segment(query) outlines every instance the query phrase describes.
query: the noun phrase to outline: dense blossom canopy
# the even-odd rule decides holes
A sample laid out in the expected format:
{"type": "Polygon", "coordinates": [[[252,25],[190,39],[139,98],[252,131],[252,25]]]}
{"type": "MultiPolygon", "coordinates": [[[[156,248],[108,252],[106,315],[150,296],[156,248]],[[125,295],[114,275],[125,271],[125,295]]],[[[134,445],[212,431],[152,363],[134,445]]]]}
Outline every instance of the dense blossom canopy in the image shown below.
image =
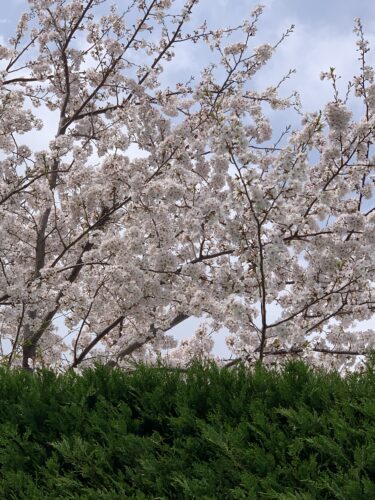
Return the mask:
{"type": "Polygon", "coordinates": [[[0,233],[0,299],[2,362],[31,369],[42,365],[58,368],[77,367],[96,361],[125,367],[132,359],[154,360],[163,355],[171,365],[185,364],[195,357],[210,356],[216,331],[224,326],[230,330],[227,342],[235,361],[275,363],[292,355],[332,365],[351,365],[374,344],[372,331],[353,332],[356,321],[372,318],[375,305],[374,275],[375,209],[373,205],[375,98],[374,70],[367,63],[368,44],[356,19],[360,72],[349,85],[347,95],[339,95],[334,67],[320,76],[333,84],[333,98],[321,112],[304,115],[300,130],[287,129],[275,138],[267,110],[294,108],[301,113],[298,95],[279,97],[286,74],[278,85],[255,91],[251,81],[292,29],[287,30],[273,45],[253,43],[262,9],[259,5],[240,27],[215,29],[193,25],[195,0],[188,0],[184,6],[174,0],[133,0],[116,7],[102,0],[29,0],[30,11],[22,16],[13,38],[0,49],[0,233]],[[213,62],[192,79],[169,86],[160,84],[164,65],[173,63],[175,46],[189,43],[209,45],[213,62]],[[179,345],[167,331],[192,315],[208,318],[193,337],[179,345]],[[360,98],[362,116],[356,119],[348,106],[351,93],[360,98]],[[51,140],[44,150],[31,147],[33,137],[51,135],[51,140]],[[64,338],[56,325],[62,315],[69,333],[64,338]],[[269,313],[277,306],[281,313],[276,320],[269,313]]]}

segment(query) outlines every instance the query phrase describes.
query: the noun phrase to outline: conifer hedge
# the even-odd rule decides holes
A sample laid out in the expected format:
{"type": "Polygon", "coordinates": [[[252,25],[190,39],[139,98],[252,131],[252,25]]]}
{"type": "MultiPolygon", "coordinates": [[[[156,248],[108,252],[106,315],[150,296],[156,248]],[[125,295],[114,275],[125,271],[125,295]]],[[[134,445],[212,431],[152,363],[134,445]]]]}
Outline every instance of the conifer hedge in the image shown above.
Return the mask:
{"type": "Polygon", "coordinates": [[[34,374],[0,369],[0,499],[91,499],[95,500],[132,499],[375,499],[375,371],[370,366],[364,374],[354,374],[342,379],[338,374],[313,370],[301,363],[291,362],[279,373],[258,367],[252,374],[242,366],[230,370],[196,364],[186,372],[140,366],[132,374],[99,366],[85,371],[82,377],[70,372],[60,376],[43,370],[34,374]]]}

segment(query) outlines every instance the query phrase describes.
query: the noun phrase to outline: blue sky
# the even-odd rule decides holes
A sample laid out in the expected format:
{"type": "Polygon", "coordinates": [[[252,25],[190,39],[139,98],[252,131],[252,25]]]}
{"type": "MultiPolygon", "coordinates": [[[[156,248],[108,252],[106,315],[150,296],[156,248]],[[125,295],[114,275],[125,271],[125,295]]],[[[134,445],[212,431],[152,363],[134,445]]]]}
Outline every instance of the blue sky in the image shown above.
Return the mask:
{"type": "MultiPolygon", "coordinates": [[[[328,70],[332,65],[342,77],[342,88],[346,88],[346,83],[357,71],[358,65],[353,28],[355,16],[362,19],[366,35],[373,49],[369,56],[369,63],[375,63],[375,2],[371,0],[268,0],[264,2],[266,8],[259,25],[259,32],[253,44],[268,43],[275,43],[291,24],[295,24],[295,30],[278,49],[272,60],[257,77],[254,84],[261,89],[278,82],[280,78],[291,69],[297,70],[285,87],[286,94],[293,90],[299,90],[305,111],[313,111],[323,108],[332,95],[329,83],[320,81],[320,72],[328,70]]],[[[200,24],[206,19],[210,27],[221,27],[238,23],[249,15],[257,3],[250,0],[201,0],[192,17],[191,26],[200,24]]],[[[175,80],[197,72],[208,62],[209,51],[205,52],[195,46],[181,47],[176,57],[166,75],[175,80]]],[[[27,0],[0,0],[0,43],[11,36],[20,13],[27,9],[27,0]]],[[[175,329],[178,338],[190,334],[199,321],[189,320],[175,329]]],[[[290,122],[296,124],[296,116],[286,115],[276,118],[276,126],[280,127],[290,122]]],[[[224,341],[217,342],[216,352],[221,355],[225,354],[224,341]]],[[[117,0],[118,5],[124,5],[127,0],[117,0]]]]}
{"type": "MultiPolygon", "coordinates": [[[[340,82],[341,88],[345,89],[347,83],[357,71],[358,65],[353,28],[355,16],[363,20],[366,35],[375,51],[375,2],[368,0],[267,0],[264,4],[266,8],[259,24],[259,31],[254,40],[254,46],[263,43],[275,43],[291,25],[295,25],[294,31],[279,48],[269,63],[254,79],[254,85],[259,88],[264,88],[275,83],[292,68],[297,71],[282,89],[286,96],[295,89],[300,92],[305,111],[315,111],[321,109],[332,96],[330,83],[320,81],[320,72],[328,70],[332,65],[342,77],[340,82]]],[[[251,0],[201,0],[191,18],[191,26],[199,25],[206,19],[210,27],[220,27],[237,24],[247,17],[258,2],[251,0]]],[[[167,68],[163,76],[164,81],[186,80],[189,75],[198,73],[203,66],[209,62],[210,51],[196,45],[187,45],[183,44],[177,47],[176,57],[167,68]]],[[[21,12],[27,10],[28,0],[0,0],[0,42],[13,34],[14,27],[21,12]]],[[[277,128],[282,129],[287,123],[298,124],[298,116],[278,113],[274,122],[277,128]]],[[[119,6],[127,4],[128,0],[115,0],[119,6]]],[[[374,54],[370,51],[369,61],[374,63],[374,54]]],[[[177,5],[182,4],[184,0],[176,0],[177,5]]]]}
{"type": "MultiPolygon", "coordinates": [[[[318,78],[321,71],[335,65],[339,73],[343,74],[343,82],[352,77],[357,66],[353,30],[353,18],[362,17],[367,36],[370,40],[375,42],[375,2],[368,0],[269,0],[264,2],[266,8],[260,24],[259,33],[255,41],[257,45],[262,42],[275,42],[279,37],[291,24],[295,24],[295,32],[284,43],[260,77],[265,87],[291,68],[295,68],[297,72],[289,83],[289,88],[300,90],[306,109],[312,110],[323,106],[330,96],[329,85],[318,78]]],[[[250,0],[201,0],[193,14],[191,24],[199,24],[206,18],[209,25],[218,27],[237,23],[247,17],[257,2],[250,0]]],[[[10,36],[20,13],[27,9],[28,2],[24,0],[0,0],[0,37],[6,38],[10,36]]],[[[193,72],[204,64],[207,54],[195,47],[178,52],[178,58],[173,64],[177,72],[183,73],[188,70],[193,72]]],[[[118,5],[124,5],[127,0],[117,0],[118,5]]]]}

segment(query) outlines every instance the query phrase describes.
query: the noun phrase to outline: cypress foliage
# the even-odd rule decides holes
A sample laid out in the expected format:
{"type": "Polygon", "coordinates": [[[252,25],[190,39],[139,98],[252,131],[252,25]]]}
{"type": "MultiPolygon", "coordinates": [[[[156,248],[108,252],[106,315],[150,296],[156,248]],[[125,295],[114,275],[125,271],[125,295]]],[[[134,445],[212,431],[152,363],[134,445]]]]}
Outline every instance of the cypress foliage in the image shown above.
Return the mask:
{"type": "Polygon", "coordinates": [[[287,363],[282,373],[258,367],[251,373],[241,366],[231,370],[220,369],[214,365],[195,364],[186,372],[141,366],[131,373],[99,366],[86,370],[82,377],[72,373],[60,375],[44,370],[32,374],[21,371],[0,370],[0,498],[9,499],[198,499],[375,499],[375,373],[371,364],[365,373],[341,378],[338,374],[314,370],[299,362],[287,363]]]}

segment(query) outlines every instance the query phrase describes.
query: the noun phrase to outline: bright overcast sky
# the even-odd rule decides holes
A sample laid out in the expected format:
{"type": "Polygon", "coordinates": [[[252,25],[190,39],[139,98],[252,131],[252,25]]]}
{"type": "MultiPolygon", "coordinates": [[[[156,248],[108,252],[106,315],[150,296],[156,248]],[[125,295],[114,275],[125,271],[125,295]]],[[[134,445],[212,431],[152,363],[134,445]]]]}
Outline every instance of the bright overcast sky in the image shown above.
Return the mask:
{"type": "MultiPolygon", "coordinates": [[[[320,71],[327,71],[331,66],[335,67],[338,74],[342,75],[341,88],[345,89],[348,82],[358,70],[358,63],[354,36],[353,32],[354,18],[358,17],[362,19],[366,36],[373,48],[369,55],[369,63],[375,63],[375,2],[371,0],[268,0],[263,2],[266,8],[258,26],[258,33],[253,42],[254,46],[264,43],[274,44],[291,25],[295,26],[294,32],[287,38],[267,65],[255,78],[254,84],[259,90],[276,83],[291,69],[295,69],[296,73],[292,77],[283,87],[282,92],[288,95],[295,89],[300,93],[304,111],[318,111],[332,98],[330,83],[320,80],[320,71]]],[[[258,2],[250,0],[200,0],[192,15],[191,26],[198,26],[206,19],[209,27],[215,28],[236,25],[246,18],[258,2]]],[[[186,81],[188,76],[199,73],[200,69],[209,62],[210,50],[202,50],[202,46],[181,44],[177,47],[176,57],[166,69],[163,80],[173,82],[180,80],[186,81]]],[[[14,27],[21,12],[27,10],[28,4],[27,0],[0,0],[0,43],[13,35],[14,27]]],[[[283,129],[289,122],[297,126],[297,117],[279,115],[275,117],[277,128],[283,129]]],[[[116,0],[117,5],[125,7],[129,0],[116,0]]],[[[184,0],[176,0],[176,4],[182,4],[184,0]]]]}
{"type": "MultiPolygon", "coordinates": [[[[268,0],[264,2],[266,8],[260,24],[256,44],[267,42],[272,43],[277,41],[279,37],[291,24],[295,24],[295,31],[279,48],[272,61],[262,73],[261,77],[265,87],[273,83],[290,69],[295,68],[297,72],[289,84],[289,89],[293,88],[300,92],[305,109],[311,111],[321,108],[330,97],[329,83],[320,81],[320,72],[334,66],[339,74],[343,74],[342,83],[353,77],[357,66],[353,28],[354,17],[360,17],[363,21],[366,35],[375,51],[375,2],[371,0],[268,0]]],[[[246,17],[258,2],[250,0],[201,0],[193,14],[191,24],[200,24],[206,19],[211,27],[220,27],[237,23],[246,17]]],[[[0,40],[12,35],[14,26],[21,12],[27,9],[28,2],[24,0],[0,0],[0,40]]],[[[173,64],[176,72],[185,73],[185,69],[193,72],[205,63],[206,53],[192,47],[178,53],[178,58],[173,64]]],[[[116,0],[119,6],[126,4],[126,0],[116,0]]],[[[374,61],[374,55],[370,53],[370,60],[374,61]]]]}
{"type": "MultiPolygon", "coordinates": [[[[254,46],[264,43],[274,44],[291,25],[295,25],[294,31],[279,48],[271,61],[257,78],[255,83],[257,87],[264,88],[275,83],[292,68],[296,70],[285,90],[286,95],[292,90],[299,91],[305,111],[315,111],[323,108],[333,95],[328,82],[320,80],[320,72],[329,70],[332,65],[338,74],[342,75],[342,89],[358,70],[358,65],[354,33],[353,35],[354,18],[361,17],[366,36],[373,51],[369,53],[369,64],[375,64],[375,0],[268,0],[264,2],[266,8],[259,24],[258,34],[254,42],[254,46]]],[[[218,28],[237,24],[249,15],[257,3],[250,0],[201,0],[194,12],[191,21],[192,26],[201,24],[206,19],[210,28],[218,28]]],[[[174,80],[185,79],[187,74],[195,74],[207,63],[210,52],[191,45],[180,49],[166,74],[174,80]]],[[[27,10],[27,0],[0,0],[0,43],[13,35],[14,27],[21,12],[27,10]]],[[[178,337],[189,335],[196,326],[197,321],[190,320],[176,328],[178,337]]],[[[224,341],[219,341],[215,350],[221,355],[225,354],[224,341]]],[[[285,118],[291,122],[295,120],[291,117],[284,116],[277,126],[286,125],[285,118]]],[[[127,0],[116,0],[119,6],[126,5],[127,0]]],[[[367,328],[372,326],[368,321],[367,328]]]]}

